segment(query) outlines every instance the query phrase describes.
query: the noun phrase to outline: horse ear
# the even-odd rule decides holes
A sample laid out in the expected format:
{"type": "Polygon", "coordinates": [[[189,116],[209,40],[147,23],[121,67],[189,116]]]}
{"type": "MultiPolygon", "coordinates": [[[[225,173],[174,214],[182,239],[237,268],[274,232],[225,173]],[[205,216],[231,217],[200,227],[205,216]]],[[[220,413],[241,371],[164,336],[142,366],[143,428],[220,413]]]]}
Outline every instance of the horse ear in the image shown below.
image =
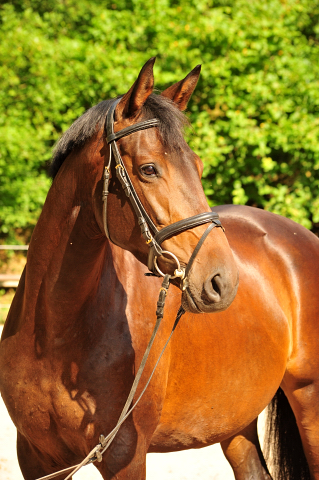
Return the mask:
{"type": "Polygon", "coordinates": [[[123,116],[129,118],[135,115],[139,109],[141,109],[144,104],[149,96],[153,92],[154,82],[153,68],[155,61],[156,57],[152,57],[152,58],[148,60],[142,68],[137,79],[128,92],[123,96],[116,109],[116,117],[123,116]]]}
{"type": "Polygon", "coordinates": [[[170,99],[176,104],[181,111],[184,111],[186,108],[189,100],[197,84],[199,77],[201,69],[201,65],[197,65],[184,79],[180,81],[163,91],[161,95],[170,99]]]}

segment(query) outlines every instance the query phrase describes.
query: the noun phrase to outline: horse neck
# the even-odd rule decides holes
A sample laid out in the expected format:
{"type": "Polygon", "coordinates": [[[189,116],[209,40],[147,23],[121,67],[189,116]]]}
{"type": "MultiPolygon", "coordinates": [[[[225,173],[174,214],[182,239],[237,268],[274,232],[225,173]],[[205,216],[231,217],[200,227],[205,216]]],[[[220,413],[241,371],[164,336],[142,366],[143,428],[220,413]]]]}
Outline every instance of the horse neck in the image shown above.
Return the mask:
{"type": "Polygon", "coordinates": [[[93,205],[93,193],[100,176],[97,168],[94,176],[94,164],[90,172],[84,171],[81,165],[81,159],[77,156],[75,165],[75,158],[68,159],[67,164],[62,166],[51,188],[31,240],[28,254],[25,281],[25,296],[28,300],[28,309],[33,310],[24,317],[34,318],[36,324],[38,317],[38,322],[47,324],[47,328],[59,329],[59,324],[63,325],[64,329],[74,324],[78,319],[80,310],[97,288],[109,247],[95,220],[93,205]]]}

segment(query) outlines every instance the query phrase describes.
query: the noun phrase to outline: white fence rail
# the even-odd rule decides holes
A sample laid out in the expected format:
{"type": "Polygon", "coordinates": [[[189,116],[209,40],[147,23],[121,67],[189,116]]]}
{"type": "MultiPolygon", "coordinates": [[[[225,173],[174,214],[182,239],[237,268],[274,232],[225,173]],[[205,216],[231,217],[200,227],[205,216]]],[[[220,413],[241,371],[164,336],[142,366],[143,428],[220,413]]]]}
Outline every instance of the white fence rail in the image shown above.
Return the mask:
{"type": "MultiPolygon", "coordinates": [[[[0,274],[0,288],[16,288],[18,285],[20,278],[21,275],[13,274],[0,274]]],[[[28,250],[28,245],[0,245],[0,250],[11,250],[24,251],[28,250]]],[[[0,304],[0,308],[5,308],[4,304],[0,304]]]]}

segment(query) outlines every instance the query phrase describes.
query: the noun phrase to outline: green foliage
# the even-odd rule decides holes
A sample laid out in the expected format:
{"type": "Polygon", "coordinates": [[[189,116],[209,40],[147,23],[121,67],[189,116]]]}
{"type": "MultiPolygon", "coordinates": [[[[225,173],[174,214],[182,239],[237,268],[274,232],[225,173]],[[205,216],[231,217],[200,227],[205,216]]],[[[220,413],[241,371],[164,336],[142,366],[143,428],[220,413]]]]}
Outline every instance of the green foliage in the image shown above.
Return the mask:
{"type": "Polygon", "coordinates": [[[155,69],[157,87],[162,89],[183,77],[198,63],[203,63],[201,79],[191,102],[189,114],[194,128],[189,134],[190,145],[204,160],[204,188],[212,204],[245,203],[265,208],[290,217],[308,227],[319,222],[319,199],[317,195],[319,179],[319,67],[318,63],[319,5],[316,0],[215,0],[153,0],[146,2],[139,0],[124,0],[105,2],[82,0],[13,0],[0,6],[0,82],[0,229],[4,235],[18,228],[30,228],[35,224],[50,183],[45,171],[53,145],[63,131],[86,109],[102,100],[125,92],[131,85],[144,62],[155,54],[158,58],[155,69]]]}

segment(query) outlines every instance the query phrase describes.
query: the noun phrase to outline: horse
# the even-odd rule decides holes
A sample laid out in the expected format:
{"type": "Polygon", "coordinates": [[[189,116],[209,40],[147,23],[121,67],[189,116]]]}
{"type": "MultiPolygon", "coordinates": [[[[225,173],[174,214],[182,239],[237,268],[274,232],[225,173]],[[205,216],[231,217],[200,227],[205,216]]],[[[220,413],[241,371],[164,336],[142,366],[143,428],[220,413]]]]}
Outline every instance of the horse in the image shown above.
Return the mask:
{"type": "MultiPolygon", "coordinates": [[[[185,311],[140,402],[122,425],[112,443],[96,466],[104,479],[145,479],[146,453],[151,452],[168,452],[220,443],[237,480],[272,478],[262,455],[257,436],[257,416],[275,398],[274,430],[282,430],[281,445],[289,435],[290,419],[286,426],[287,412],[294,415],[296,427],[293,440],[300,438],[299,452],[294,451],[289,462],[282,447],[284,479],[319,479],[318,421],[316,417],[318,389],[317,322],[319,304],[316,293],[319,264],[319,240],[309,231],[288,219],[252,207],[230,206],[216,207],[212,216],[200,183],[202,164],[183,139],[184,110],[197,83],[200,68],[196,67],[190,74],[158,95],[153,94],[153,62],[152,58],[143,68],[130,90],[115,102],[99,104],[73,124],[57,146],[53,163],[54,180],[30,243],[27,263],[5,324],[0,345],[0,391],[17,430],[17,454],[24,479],[30,480],[68,468],[81,461],[99,441],[100,435],[112,431],[121,413],[155,324],[156,299],[161,286],[160,278],[143,276],[149,270],[172,278],[165,305],[165,314],[134,397],[139,397],[169,335],[181,302],[185,311]],[[115,134],[111,127],[104,131],[105,119],[113,107],[115,134]],[[110,158],[119,155],[117,165],[109,164],[110,158]],[[131,196],[140,198],[141,203],[130,203],[131,196]],[[150,219],[143,223],[140,214],[145,212],[150,219]],[[158,228],[151,236],[148,226],[158,228]],[[130,185],[125,169],[134,185],[130,185]]],[[[66,476],[60,473],[55,477],[61,480],[66,476]]]]}
{"type": "MultiPolygon", "coordinates": [[[[186,122],[183,112],[198,81],[200,66],[196,67],[184,79],[169,87],[160,95],[154,95],[153,58],[146,63],[128,92],[115,100],[101,102],[77,120],[59,142],[52,165],[54,180],[29,246],[27,262],[3,331],[0,356],[1,374],[1,393],[18,431],[17,444],[18,458],[24,478],[34,478],[70,465],[85,454],[97,435],[110,430],[116,422],[119,408],[125,400],[154,318],[153,305],[155,282],[151,281],[145,299],[138,299],[138,290],[132,293],[138,303],[132,318],[134,325],[130,325],[127,294],[117,278],[116,265],[121,257],[113,258],[113,244],[130,252],[153,272],[169,276],[172,284],[183,290],[183,308],[195,312],[226,309],[235,297],[238,284],[238,270],[227,240],[216,214],[212,214],[201,186],[202,162],[183,139],[183,128],[186,122]],[[196,259],[187,275],[186,266],[191,258],[196,259]],[[13,363],[13,351],[20,353],[13,363]],[[208,261],[208,251],[215,251],[208,261]]],[[[128,419],[116,438],[110,451],[111,459],[115,447],[117,460],[104,467],[104,478],[124,468],[128,474],[144,468],[134,453],[137,438],[140,459],[149,440],[150,427],[146,421],[140,436],[133,421],[128,419]]],[[[124,276],[134,289],[139,289],[132,266],[126,265],[123,258],[124,276]]]]}

